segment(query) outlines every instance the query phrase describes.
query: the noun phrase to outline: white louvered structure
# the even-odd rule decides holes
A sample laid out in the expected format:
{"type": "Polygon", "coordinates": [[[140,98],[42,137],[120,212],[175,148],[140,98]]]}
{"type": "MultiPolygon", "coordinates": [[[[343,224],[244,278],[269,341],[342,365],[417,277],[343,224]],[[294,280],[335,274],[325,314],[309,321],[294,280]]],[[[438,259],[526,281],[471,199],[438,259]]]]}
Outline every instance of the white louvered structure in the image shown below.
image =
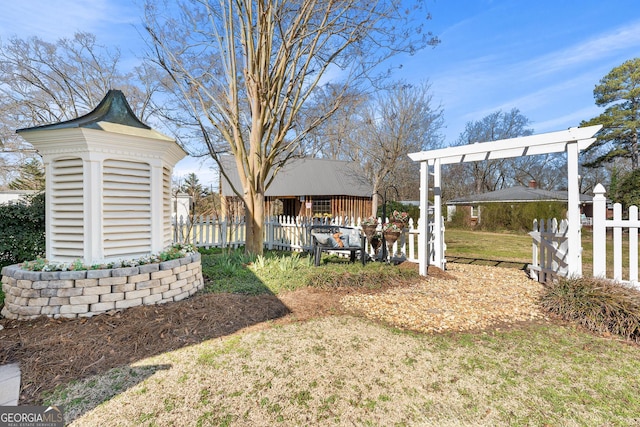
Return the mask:
{"type": "Polygon", "coordinates": [[[83,257],[82,246],[84,235],[83,174],[82,158],[60,158],[51,163],[51,183],[55,191],[51,191],[48,198],[50,215],[46,224],[51,224],[50,244],[53,251],[61,256],[71,259],[78,259],[83,257]]]}
{"type": "Polygon", "coordinates": [[[161,252],[172,244],[170,192],[171,174],[176,163],[187,154],[173,139],[152,129],[137,119],[120,91],[111,90],[91,113],[70,121],[20,130],[16,131],[33,145],[43,157],[46,173],[46,192],[47,202],[46,221],[47,259],[56,262],[70,262],[81,260],[88,265],[135,258],[161,252]]]}

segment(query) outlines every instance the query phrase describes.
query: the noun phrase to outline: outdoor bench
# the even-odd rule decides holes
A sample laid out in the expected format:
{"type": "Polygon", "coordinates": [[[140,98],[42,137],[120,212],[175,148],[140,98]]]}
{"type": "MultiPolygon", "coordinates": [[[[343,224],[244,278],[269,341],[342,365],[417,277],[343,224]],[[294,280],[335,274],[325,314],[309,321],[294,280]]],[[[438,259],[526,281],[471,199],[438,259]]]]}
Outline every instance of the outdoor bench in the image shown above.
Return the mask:
{"type": "Polygon", "coordinates": [[[311,227],[310,232],[312,239],[312,247],[314,259],[314,265],[319,267],[322,251],[350,251],[350,261],[355,262],[357,252],[360,251],[360,258],[363,266],[366,260],[365,241],[366,238],[360,230],[356,228],[331,225],[316,225],[311,227]]]}

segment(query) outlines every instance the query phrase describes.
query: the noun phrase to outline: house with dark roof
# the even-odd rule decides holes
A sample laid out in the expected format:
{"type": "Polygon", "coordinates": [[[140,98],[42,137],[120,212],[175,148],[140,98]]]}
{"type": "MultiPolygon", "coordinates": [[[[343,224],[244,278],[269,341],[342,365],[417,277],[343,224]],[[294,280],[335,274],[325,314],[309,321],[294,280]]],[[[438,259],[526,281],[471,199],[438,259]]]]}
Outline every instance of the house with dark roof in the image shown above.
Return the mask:
{"type": "MultiPolygon", "coordinates": [[[[544,202],[562,202],[567,203],[568,197],[568,191],[553,191],[538,189],[536,181],[532,180],[528,186],[515,186],[495,191],[472,195],[454,199],[447,202],[447,220],[451,221],[454,214],[460,209],[464,209],[467,219],[467,223],[471,225],[477,225],[481,220],[481,205],[493,203],[521,203],[544,202]]],[[[589,218],[592,218],[593,206],[592,195],[580,194],[580,210],[584,224],[590,224],[589,218]]]]}
{"type": "MultiPolygon", "coordinates": [[[[372,187],[358,166],[352,162],[327,159],[307,158],[297,158],[291,160],[278,172],[265,193],[265,215],[270,216],[280,215],[291,216],[318,217],[326,216],[337,217],[368,217],[371,213],[372,187]]],[[[229,181],[222,176],[220,180],[221,186],[221,195],[227,203],[227,214],[238,212],[240,199],[233,190],[243,191],[234,158],[230,156],[223,156],[221,162],[229,181]]]]}

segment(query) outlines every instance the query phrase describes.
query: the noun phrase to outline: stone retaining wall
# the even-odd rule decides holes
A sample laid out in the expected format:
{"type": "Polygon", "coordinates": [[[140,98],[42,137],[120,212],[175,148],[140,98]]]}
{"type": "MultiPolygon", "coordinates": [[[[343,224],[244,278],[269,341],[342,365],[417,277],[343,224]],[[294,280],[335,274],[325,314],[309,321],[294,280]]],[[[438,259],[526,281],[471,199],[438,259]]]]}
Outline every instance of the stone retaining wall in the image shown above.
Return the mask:
{"type": "Polygon", "coordinates": [[[2,268],[2,289],[5,294],[5,305],[1,314],[5,317],[11,319],[25,320],[43,316],[62,318],[88,317],[113,310],[117,310],[135,306],[158,304],[185,299],[204,287],[199,252],[179,259],[134,267],[80,271],[60,271],[50,272],[21,270],[18,265],[9,266],[2,268]]]}

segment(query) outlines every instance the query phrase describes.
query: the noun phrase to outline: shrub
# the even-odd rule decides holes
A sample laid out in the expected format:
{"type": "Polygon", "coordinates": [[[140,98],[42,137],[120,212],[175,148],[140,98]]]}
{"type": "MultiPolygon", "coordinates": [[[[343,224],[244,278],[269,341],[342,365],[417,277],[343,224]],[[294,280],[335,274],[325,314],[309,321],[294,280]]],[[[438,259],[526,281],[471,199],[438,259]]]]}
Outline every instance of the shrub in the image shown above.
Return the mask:
{"type": "Polygon", "coordinates": [[[531,230],[534,219],[564,218],[566,215],[566,203],[560,202],[531,202],[527,203],[488,203],[480,206],[481,220],[478,226],[481,230],[494,231],[506,230],[513,231],[529,231],[531,230]]]}
{"type": "MultiPolygon", "coordinates": [[[[390,218],[394,210],[401,212],[407,212],[409,218],[413,219],[415,225],[419,219],[420,213],[420,209],[418,206],[410,205],[406,205],[396,201],[389,201],[386,205],[386,215],[390,218]]],[[[382,217],[382,206],[379,206],[377,212],[377,217],[382,217]]],[[[383,217],[383,221],[385,220],[383,217]]]]}
{"type": "Polygon", "coordinates": [[[543,307],[567,320],[579,323],[592,331],[600,333],[607,332],[640,342],[640,291],[631,288],[608,280],[589,278],[579,278],[575,279],[561,279],[548,286],[542,298],[541,303],[543,307]]]}
{"type": "Polygon", "coordinates": [[[0,267],[15,264],[45,256],[45,193],[41,193],[18,201],[0,205],[0,267]]]}

